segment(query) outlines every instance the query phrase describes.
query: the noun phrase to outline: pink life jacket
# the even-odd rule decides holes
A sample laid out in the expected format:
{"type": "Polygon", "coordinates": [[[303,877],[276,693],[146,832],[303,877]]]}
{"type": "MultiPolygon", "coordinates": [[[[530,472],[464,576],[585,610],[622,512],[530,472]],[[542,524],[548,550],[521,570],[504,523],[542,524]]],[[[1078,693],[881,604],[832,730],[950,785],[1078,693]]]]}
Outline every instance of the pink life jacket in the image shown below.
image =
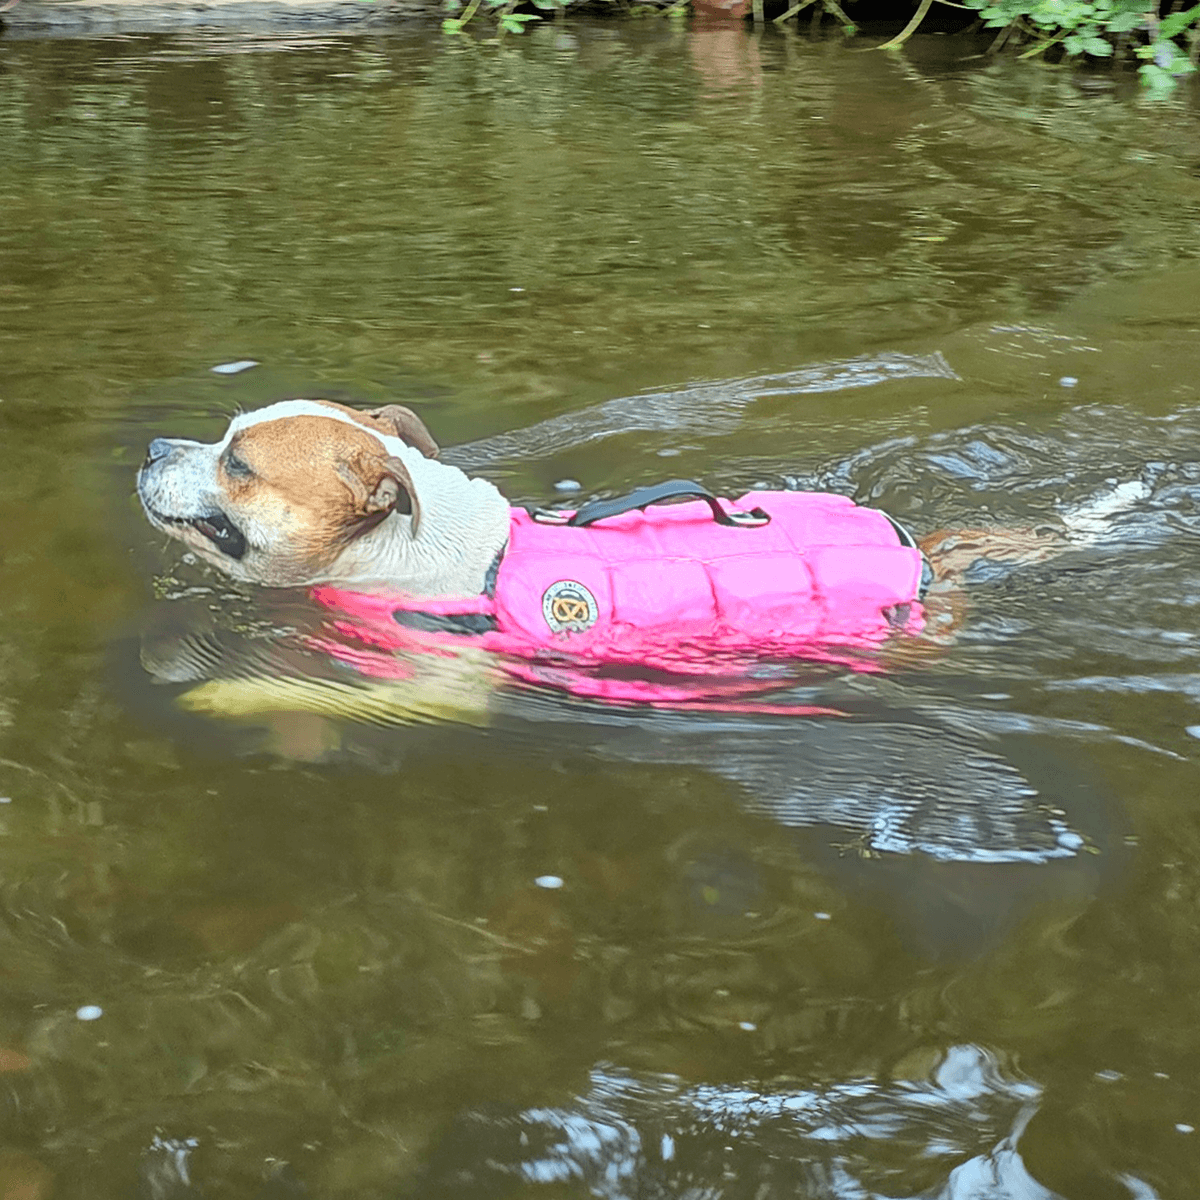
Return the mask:
{"type": "MultiPolygon", "coordinates": [[[[615,700],[676,703],[708,694],[764,690],[762,677],[752,683],[745,670],[765,661],[813,660],[872,670],[870,653],[897,631],[916,633],[923,627],[920,604],[924,559],[910,537],[881,512],[858,506],[846,497],[823,493],[761,492],[719,502],[693,485],[708,500],[621,511],[578,528],[563,523],[571,513],[553,513],[554,524],[513,508],[509,539],[489,594],[464,600],[429,600],[360,594],[320,586],[313,597],[339,614],[338,631],[379,649],[450,652],[465,632],[477,633],[470,643],[501,655],[508,674],[526,681],[551,683],[572,693],[615,700]],[[684,689],[646,677],[650,671],[691,678],[693,685],[684,689]]],[[[402,676],[408,672],[340,653],[366,674],[402,676]]]]}

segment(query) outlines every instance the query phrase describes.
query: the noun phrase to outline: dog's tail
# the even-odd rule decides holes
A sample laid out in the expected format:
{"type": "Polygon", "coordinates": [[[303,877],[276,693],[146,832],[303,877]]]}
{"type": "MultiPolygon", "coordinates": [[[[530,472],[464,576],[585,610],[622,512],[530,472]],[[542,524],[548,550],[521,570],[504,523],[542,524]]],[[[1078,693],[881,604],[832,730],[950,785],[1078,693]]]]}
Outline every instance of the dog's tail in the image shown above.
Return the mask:
{"type": "Polygon", "coordinates": [[[1114,519],[1131,510],[1149,496],[1151,489],[1144,481],[1134,480],[1115,485],[1061,512],[1059,524],[1017,527],[995,526],[936,532],[918,540],[933,568],[938,582],[945,587],[953,587],[1006,573],[1012,568],[1041,563],[1070,551],[1095,545],[1112,531],[1114,519]]]}
{"type": "Polygon", "coordinates": [[[1060,515],[1068,541],[1073,546],[1088,546],[1096,543],[1112,529],[1113,518],[1132,509],[1151,494],[1151,487],[1142,480],[1131,480],[1116,485],[1079,504],[1065,510],[1060,515]]]}

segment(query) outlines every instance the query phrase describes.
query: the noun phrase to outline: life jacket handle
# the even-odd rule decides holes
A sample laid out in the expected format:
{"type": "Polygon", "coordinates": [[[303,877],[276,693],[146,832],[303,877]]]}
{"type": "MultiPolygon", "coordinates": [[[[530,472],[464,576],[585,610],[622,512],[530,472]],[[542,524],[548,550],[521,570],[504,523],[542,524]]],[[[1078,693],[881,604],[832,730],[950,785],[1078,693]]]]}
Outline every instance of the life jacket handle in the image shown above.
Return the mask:
{"type": "Polygon", "coordinates": [[[636,489],[622,496],[607,500],[598,500],[587,503],[572,515],[553,510],[537,509],[532,514],[534,520],[544,523],[581,527],[637,509],[644,509],[650,505],[676,499],[691,498],[704,500],[708,505],[715,523],[726,526],[757,527],[768,524],[772,518],[761,506],[745,511],[725,509],[718,498],[701,484],[690,480],[673,480],[636,489]]]}

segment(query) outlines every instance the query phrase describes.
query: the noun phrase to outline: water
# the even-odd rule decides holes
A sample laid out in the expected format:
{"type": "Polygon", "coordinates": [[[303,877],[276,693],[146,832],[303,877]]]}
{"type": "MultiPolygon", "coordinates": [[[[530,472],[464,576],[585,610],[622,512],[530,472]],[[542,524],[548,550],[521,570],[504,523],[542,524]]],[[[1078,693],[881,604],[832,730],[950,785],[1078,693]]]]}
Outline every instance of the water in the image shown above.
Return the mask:
{"type": "Polygon", "coordinates": [[[1200,443],[1199,126],[1192,100],[1146,108],[1124,81],[967,59],[973,45],[930,37],[895,59],[846,45],[645,23],[561,23],[499,47],[410,35],[0,42],[0,417],[6,466],[0,476],[0,1197],[716,1196],[1193,1197],[1200,1176],[1197,975],[1200,443]],[[719,487],[827,487],[883,507],[919,532],[955,525],[1041,526],[1126,484],[1139,496],[1066,556],[1030,566],[975,568],[963,633],[938,656],[879,675],[814,670],[787,681],[783,702],[847,715],[634,711],[517,688],[484,714],[445,716],[454,685],[419,713],[287,710],[233,721],[182,708],[188,682],[162,683],[197,644],[303,675],[280,632],[316,620],[304,596],[254,597],[190,566],[148,530],[131,498],[132,474],[151,435],[216,436],[234,409],[312,394],[417,406],[455,462],[495,480],[514,501],[553,502],[556,481],[579,480],[582,498],[685,474],[719,487]]]}

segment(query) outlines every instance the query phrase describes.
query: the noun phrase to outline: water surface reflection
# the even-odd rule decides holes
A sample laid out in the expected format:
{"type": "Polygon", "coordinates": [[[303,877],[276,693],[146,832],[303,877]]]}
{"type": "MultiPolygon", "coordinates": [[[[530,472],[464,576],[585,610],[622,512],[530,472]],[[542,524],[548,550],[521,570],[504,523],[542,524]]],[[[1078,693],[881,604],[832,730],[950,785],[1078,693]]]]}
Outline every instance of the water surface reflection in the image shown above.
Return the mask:
{"type": "Polygon", "coordinates": [[[666,1195],[1192,1196],[1197,1175],[1195,1053],[1200,830],[1195,815],[1198,416],[1197,127],[1189,109],[1146,110],[1053,73],[969,62],[942,38],[897,59],[785,38],[701,43],[699,31],[577,23],[497,47],[396,38],[1,41],[0,414],[6,468],[0,475],[0,1195],[141,1196],[666,1195]],[[825,671],[786,680],[782,702],[845,712],[841,717],[623,711],[514,688],[487,720],[404,723],[293,709],[231,721],[178,708],[180,646],[296,669],[286,637],[314,615],[304,598],[242,595],[163,549],[126,502],[145,441],[159,433],[211,436],[233,408],[298,394],[415,404],[463,462],[520,501],[544,502],[565,476],[593,495],[687,474],[730,493],[757,485],[832,488],[889,510],[915,528],[1052,522],[1110,488],[1136,482],[1142,496],[1069,556],[1024,568],[980,566],[962,634],[933,662],[872,675],[825,671]],[[241,358],[262,364],[233,377],[209,369],[241,358]]]}

